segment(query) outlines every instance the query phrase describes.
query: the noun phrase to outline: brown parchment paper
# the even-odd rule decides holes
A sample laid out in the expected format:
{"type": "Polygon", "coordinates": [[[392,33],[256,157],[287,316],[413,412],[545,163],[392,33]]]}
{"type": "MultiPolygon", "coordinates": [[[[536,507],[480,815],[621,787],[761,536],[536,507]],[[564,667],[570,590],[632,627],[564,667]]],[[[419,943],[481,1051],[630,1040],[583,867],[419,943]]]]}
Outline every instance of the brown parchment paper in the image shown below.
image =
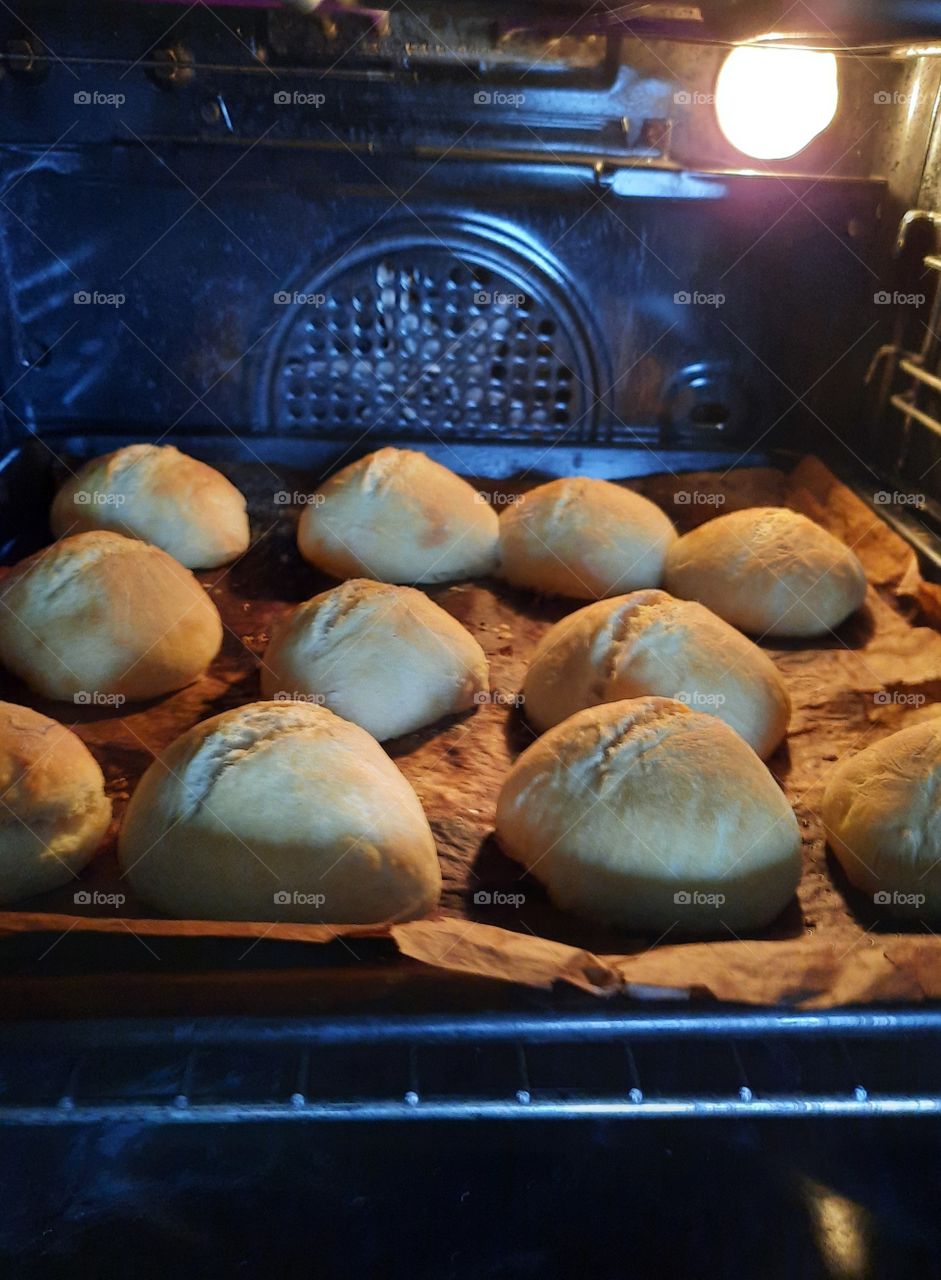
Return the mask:
{"type": "MultiPolygon", "coordinates": [[[[389,936],[403,955],[458,974],[479,975],[540,987],[563,982],[599,996],[622,994],[818,1007],[857,1002],[914,1001],[941,995],[941,940],[924,925],[903,933],[851,890],[825,849],[817,810],[827,773],[839,759],[910,723],[938,713],[941,670],[941,588],[922,580],[911,548],[814,458],[806,458],[789,474],[769,469],[654,477],[630,484],[663,506],[683,531],[723,510],[780,503],[807,513],[856,549],[871,584],[866,607],[834,636],[769,649],[792,694],[794,710],[788,741],[768,763],[795,808],[803,833],[804,869],[798,897],[778,921],[760,935],[685,942],[674,929],[658,939],[631,937],[575,919],[552,907],[540,885],[504,856],[491,834],[496,797],[505,771],[534,737],[513,702],[535,644],[547,628],[581,602],[539,599],[494,581],[439,587],[428,593],[476,635],[491,661],[493,701],[471,713],[384,745],[418,792],[435,832],[445,881],[441,910],[432,918],[386,928],[303,925],[272,921],[242,923],[183,921],[154,917],[121,877],[114,852],[115,835],[128,797],[153,755],[200,719],[259,698],[257,668],[273,622],[293,605],[332,584],[300,560],[293,539],[300,507],[283,496],[307,490],[303,476],[258,465],[225,468],[249,496],[255,538],[248,556],[231,568],[199,575],[218,604],[227,630],[223,651],[206,676],[186,690],[152,703],[115,708],[45,703],[9,677],[0,677],[0,698],[27,703],[73,727],[100,760],[115,807],[115,822],[102,852],[76,883],[0,913],[0,934],[77,930],[171,936],[221,936],[323,942],[342,936],[389,936]],[[123,896],[121,903],[75,901],[81,892],[123,896]]],[[[480,484],[496,504],[521,487],[480,484]]]]}

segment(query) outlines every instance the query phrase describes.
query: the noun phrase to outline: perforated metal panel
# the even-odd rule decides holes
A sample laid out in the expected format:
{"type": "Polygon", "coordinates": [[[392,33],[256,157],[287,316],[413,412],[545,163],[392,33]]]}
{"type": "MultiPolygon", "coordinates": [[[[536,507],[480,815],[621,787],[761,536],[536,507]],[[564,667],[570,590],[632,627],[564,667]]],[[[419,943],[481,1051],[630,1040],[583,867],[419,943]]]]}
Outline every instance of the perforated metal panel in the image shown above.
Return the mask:
{"type": "Polygon", "coordinates": [[[460,437],[479,440],[489,434],[507,438],[551,441],[564,434],[570,442],[593,439],[596,377],[575,315],[534,263],[526,270],[481,252],[434,243],[392,245],[339,268],[301,291],[275,295],[280,304],[290,308],[269,372],[269,416],[276,429],[303,434],[358,434],[369,429],[406,438],[460,437]]]}

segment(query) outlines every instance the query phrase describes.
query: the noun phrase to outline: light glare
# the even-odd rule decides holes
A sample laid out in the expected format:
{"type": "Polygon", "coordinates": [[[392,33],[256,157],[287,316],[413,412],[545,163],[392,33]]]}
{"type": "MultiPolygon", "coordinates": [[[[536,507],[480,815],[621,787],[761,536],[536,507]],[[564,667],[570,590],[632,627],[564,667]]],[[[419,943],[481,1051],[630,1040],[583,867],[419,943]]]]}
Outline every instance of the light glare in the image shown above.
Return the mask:
{"type": "Polygon", "coordinates": [[[834,118],[838,101],[837,62],[835,54],[823,51],[752,46],[741,46],[731,50],[720,71],[716,88],[716,109],[719,125],[727,140],[738,150],[749,156],[762,159],[777,159],[793,156],[805,148],[834,118]]]}

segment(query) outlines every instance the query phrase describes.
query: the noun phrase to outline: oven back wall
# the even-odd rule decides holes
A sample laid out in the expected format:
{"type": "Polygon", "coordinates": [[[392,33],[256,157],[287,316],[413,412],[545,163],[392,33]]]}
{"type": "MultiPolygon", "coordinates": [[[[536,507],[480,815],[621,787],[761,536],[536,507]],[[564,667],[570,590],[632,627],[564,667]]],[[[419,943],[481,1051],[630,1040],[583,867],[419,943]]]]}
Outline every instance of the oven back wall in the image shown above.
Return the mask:
{"type": "Polygon", "coordinates": [[[801,448],[818,433],[858,431],[863,373],[886,308],[878,306],[878,185],[741,177],[712,180],[706,199],[633,196],[634,172],[617,175],[625,196],[573,169],[378,156],[261,146],[257,150],[131,144],[34,154],[7,147],[3,156],[2,265],[8,306],[2,363],[9,429],[74,433],[101,427],[149,436],[166,431],[349,437],[368,431],[384,438],[646,443],[653,448],[727,447],[741,453],[761,442],[801,448]]]}

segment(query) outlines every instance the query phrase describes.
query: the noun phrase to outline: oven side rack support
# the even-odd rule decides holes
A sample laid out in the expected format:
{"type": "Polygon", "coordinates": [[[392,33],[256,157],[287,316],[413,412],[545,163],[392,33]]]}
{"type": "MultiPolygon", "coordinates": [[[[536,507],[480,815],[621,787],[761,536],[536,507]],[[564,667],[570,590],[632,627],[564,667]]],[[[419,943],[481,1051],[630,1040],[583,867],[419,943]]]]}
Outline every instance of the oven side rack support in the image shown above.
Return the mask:
{"type": "Polygon", "coordinates": [[[769,1012],[677,1013],[669,1008],[645,1013],[320,1019],[200,1019],[180,1024],[158,1020],[89,1021],[67,1024],[9,1023],[0,1028],[0,1125],[189,1124],[320,1121],[362,1122],[776,1118],[925,1116],[941,1114],[941,1009],[835,1011],[818,1014],[769,1012]]]}

